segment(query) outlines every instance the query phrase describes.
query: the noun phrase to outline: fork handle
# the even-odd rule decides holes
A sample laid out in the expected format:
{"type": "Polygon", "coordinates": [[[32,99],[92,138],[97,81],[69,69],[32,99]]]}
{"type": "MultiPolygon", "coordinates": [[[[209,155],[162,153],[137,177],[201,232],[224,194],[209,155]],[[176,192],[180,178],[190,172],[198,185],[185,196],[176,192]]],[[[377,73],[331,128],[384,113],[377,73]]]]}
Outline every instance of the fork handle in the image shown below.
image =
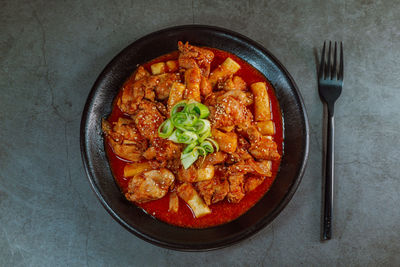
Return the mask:
{"type": "Polygon", "coordinates": [[[334,180],[334,121],[333,110],[328,109],[327,132],[326,139],[325,171],[324,202],[323,228],[322,237],[323,240],[330,240],[332,235],[332,224],[333,202],[334,180]]]}

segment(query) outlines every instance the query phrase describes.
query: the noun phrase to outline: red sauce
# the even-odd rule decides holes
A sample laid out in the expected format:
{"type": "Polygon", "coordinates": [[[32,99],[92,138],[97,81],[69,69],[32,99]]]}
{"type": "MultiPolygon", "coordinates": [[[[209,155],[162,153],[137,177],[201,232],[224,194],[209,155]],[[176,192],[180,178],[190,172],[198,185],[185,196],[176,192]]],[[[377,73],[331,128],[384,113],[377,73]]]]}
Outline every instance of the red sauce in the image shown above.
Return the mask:
{"type": "MultiPolygon", "coordinates": [[[[169,193],[161,199],[145,203],[137,204],[139,206],[150,215],[158,219],[177,226],[195,228],[203,228],[226,223],[238,217],[244,213],[260,200],[262,196],[266,193],[273,183],[279,168],[280,162],[273,162],[272,167],[272,177],[267,177],[255,190],[248,192],[242,200],[238,203],[229,203],[226,199],[215,204],[210,205],[211,213],[199,218],[195,218],[190,208],[183,200],[179,198],[179,210],[177,214],[168,212],[169,204],[169,193]]],[[[278,150],[281,155],[283,154],[283,132],[281,116],[279,104],[276,98],[273,87],[263,75],[249,64],[236,56],[227,52],[212,48],[206,48],[212,50],[215,56],[210,69],[212,70],[222,63],[227,57],[231,57],[235,61],[240,64],[241,68],[235,75],[239,76],[249,85],[256,82],[266,82],[269,96],[271,103],[271,109],[272,119],[275,125],[275,133],[273,137],[278,146],[278,150]]],[[[124,177],[124,166],[130,162],[120,158],[114,153],[110,145],[106,143],[106,151],[114,177],[122,192],[125,193],[127,189],[129,178],[124,177]]],[[[143,66],[150,71],[150,65],[157,62],[169,60],[177,58],[178,54],[176,51],[162,56],[144,64],[143,66]]],[[[110,122],[117,121],[119,117],[125,116],[115,104],[109,119],[110,122]]]]}

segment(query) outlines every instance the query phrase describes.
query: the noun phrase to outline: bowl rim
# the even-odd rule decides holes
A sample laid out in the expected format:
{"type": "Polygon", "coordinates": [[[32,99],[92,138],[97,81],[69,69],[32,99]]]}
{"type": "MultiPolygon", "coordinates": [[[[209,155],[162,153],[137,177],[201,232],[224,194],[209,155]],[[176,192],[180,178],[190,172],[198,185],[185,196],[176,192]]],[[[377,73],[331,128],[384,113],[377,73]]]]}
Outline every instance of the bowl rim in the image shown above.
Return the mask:
{"type": "Polygon", "coordinates": [[[288,71],[276,57],[259,43],[241,34],[228,29],[215,26],[196,24],[190,24],[188,25],[182,25],[165,28],[148,34],[134,41],[120,51],[104,68],[98,76],[87,97],[85,105],[82,114],[80,126],[80,144],[81,156],[85,172],[91,188],[102,205],[111,216],[121,225],[136,236],[143,240],[160,247],[182,251],[207,251],[219,249],[227,247],[242,241],[258,232],[265,227],[276,218],[291,200],[301,181],[307,165],[309,153],[309,125],[307,113],[304,101],[296,83],[288,71]],[[298,99],[298,104],[301,110],[301,114],[304,119],[304,131],[305,135],[302,161],[296,178],[283,198],[272,212],[267,216],[261,220],[243,234],[222,243],[213,243],[208,246],[187,247],[187,245],[183,245],[173,244],[156,239],[141,232],[127,223],[114,211],[103,197],[94,181],[89,165],[90,161],[85,145],[87,141],[85,133],[86,126],[88,122],[88,111],[90,108],[92,100],[102,79],[110,70],[116,61],[132,47],[146,39],[167,32],[181,31],[184,30],[206,30],[221,33],[240,40],[259,50],[270,58],[282,71],[293,86],[293,90],[298,99]]]}

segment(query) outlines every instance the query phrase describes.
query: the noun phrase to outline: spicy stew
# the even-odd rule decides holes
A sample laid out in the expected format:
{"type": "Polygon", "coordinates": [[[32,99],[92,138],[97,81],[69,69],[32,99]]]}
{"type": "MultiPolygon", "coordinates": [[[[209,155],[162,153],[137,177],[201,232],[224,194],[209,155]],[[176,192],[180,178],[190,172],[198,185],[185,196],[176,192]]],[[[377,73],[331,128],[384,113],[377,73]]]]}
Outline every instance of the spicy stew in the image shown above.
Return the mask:
{"type": "Polygon", "coordinates": [[[283,132],[280,110],[273,88],[265,77],[248,63],[230,53],[212,48],[202,48],[179,42],[177,51],[157,58],[138,67],[123,85],[114,102],[112,111],[108,118],[103,120],[102,127],[105,137],[105,148],[114,177],[126,199],[141,207],[144,211],[158,219],[177,226],[196,228],[210,227],[228,222],[238,217],[249,209],[268,191],[276,176],[283,151],[283,132]],[[218,145],[213,152],[199,157],[190,167],[184,168],[181,160],[186,144],[179,143],[160,137],[159,130],[162,123],[171,118],[171,109],[180,102],[189,103],[203,103],[209,110],[210,136],[218,145]]]}

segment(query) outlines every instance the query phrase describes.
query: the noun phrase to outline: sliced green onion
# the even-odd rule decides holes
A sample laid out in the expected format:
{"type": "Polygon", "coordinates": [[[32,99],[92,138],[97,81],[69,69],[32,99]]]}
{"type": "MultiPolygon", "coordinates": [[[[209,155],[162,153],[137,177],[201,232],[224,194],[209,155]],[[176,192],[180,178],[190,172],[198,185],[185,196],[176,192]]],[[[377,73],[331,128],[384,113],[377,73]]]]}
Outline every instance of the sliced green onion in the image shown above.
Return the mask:
{"type": "Polygon", "coordinates": [[[178,138],[181,134],[183,131],[179,129],[175,129],[171,135],[169,136],[168,140],[170,140],[176,143],[179,143],[178,138]]]}
{"type": "Polygon", "coordinates": [[[193,151],[197,151],[200,156],[204,156],[208,153],[206,151],[203,147],[199,146],[196,146],[193,150],[193,151]]]}
{"type": "Polygon", "coordinates": [[[198,119],[197,118],[195,115],[182,112],[179,112],[172,115],[171,120],[173,125],[177,128],[183,130],[191,130],[195,128],[191,127],[196,123],[198,119]]]}
{"type": "Polygon", "coordinates": [[[204,163],[205,157],[207,154],[206,150],[204,148],[200,146],[196,146],[193,151],[198,151],[199,156],[202,156],[202,161],[201,166],[204,163]]]}
{"type": "Polygon", "coordinates": [[[198,144],[197,140],[196,142],[194,142],[186,146],[186,147],[183,151],[182,153],[185,154],[191,152],[198,144]]]}
{"type": "Polygon", "coordinates": [[[177,143],[187,144],[182,153],[181,154],[181,162],[185,169],[189,168],[201,155],[204,162],[206,154],[214,152],[214,147],[218,152],[219,148],[217,142],[210,138],[211,134],[211,126],[210,121],[205,119],[210,115],[209,109],[205,105],[195,101],[189,101],[184,100],[176,104],[172,109],[170,113],[170,118],[163,122],[158,129],[159,136],[177,143]]]}
{"type": "Polygon", "coordinates": [[[186,169],[188,168],[198,159],[199,155],[198,151],[197,150],[193,150],[192,152],[184,154],[181,155],[181,162],[184,168],[186,169]]]}
{"type": "Polygon", "coordinates": [[[207,141],[202,142],[200,145],[200,147],[201,147],[208,153],[212,153],[214,152],[214,148],[212,143],[211,142],[207,140],[207,141]]]}
{"type": "Polygon", "coordinates": [[[202,134],[199,134],[199,141],[200,143],[207,139],[210,135],[211,137],[211,129],[208,130],[208,131],[202,134]]]}
{"type": "Polygon", "coordinates": [[[211,142],[215,147],[217,152],[219,151],[219,146],[217,142],[211,138],[206,138],[206,140],[211,142]]]}
{"type": "Polygon", "coordinates": [[[194,126],[196,133],[200,135],[208,131],[210,131],[211,128],[210,121],[204,119],[200,119],[195,122],[194,126]]]}
{"type": "Polygon", "coordinates": [[[174,125],[172,123],[170,119],[167,119],[159,126],[158,131],[159,136],[163,138],[168,138],[172,133],[174,129],[174,125]]]}
{"type": "Polygon", "coordinates": [[[197,134],[193,132],[189,131],[183,131],[179,129],[176,129],[169,137],[168,139],[176,143],[179,143],[190,144],[196,141],[198,138],[197,134]]]}
{"type": "Polygon", "coordinates": [[[171,118],[174,114],[175,114],[184,110],[185,110],[185,109],[187,105],[187,101],[185,100],[179,102],[175,105],[174,105],[170,113],[171,118]]]}
{"type": "Polygon", "coordinates": [[[206,118],[209,116],[210,112],[208,108],[204,104],[197,102],[193,102],[186,105],[185,110],[186,113],[193,114],[197,115],[200,119],[206,118]]]}
{"type": "Polygon", "coordinates": [[[185,126],[193,126],[197,123],[198,119],[194,114],[190,114],[188,115],[188,119],[185,123],[185,126]]]}
{"type": "Polygon", "coordinates": [[[184,131],[180,136],[178,139],[180,142],[181,143],[190,144],[196,141],[197,141],[198,137],[199,136],[195,133],[190,131],[184,131]]]}

